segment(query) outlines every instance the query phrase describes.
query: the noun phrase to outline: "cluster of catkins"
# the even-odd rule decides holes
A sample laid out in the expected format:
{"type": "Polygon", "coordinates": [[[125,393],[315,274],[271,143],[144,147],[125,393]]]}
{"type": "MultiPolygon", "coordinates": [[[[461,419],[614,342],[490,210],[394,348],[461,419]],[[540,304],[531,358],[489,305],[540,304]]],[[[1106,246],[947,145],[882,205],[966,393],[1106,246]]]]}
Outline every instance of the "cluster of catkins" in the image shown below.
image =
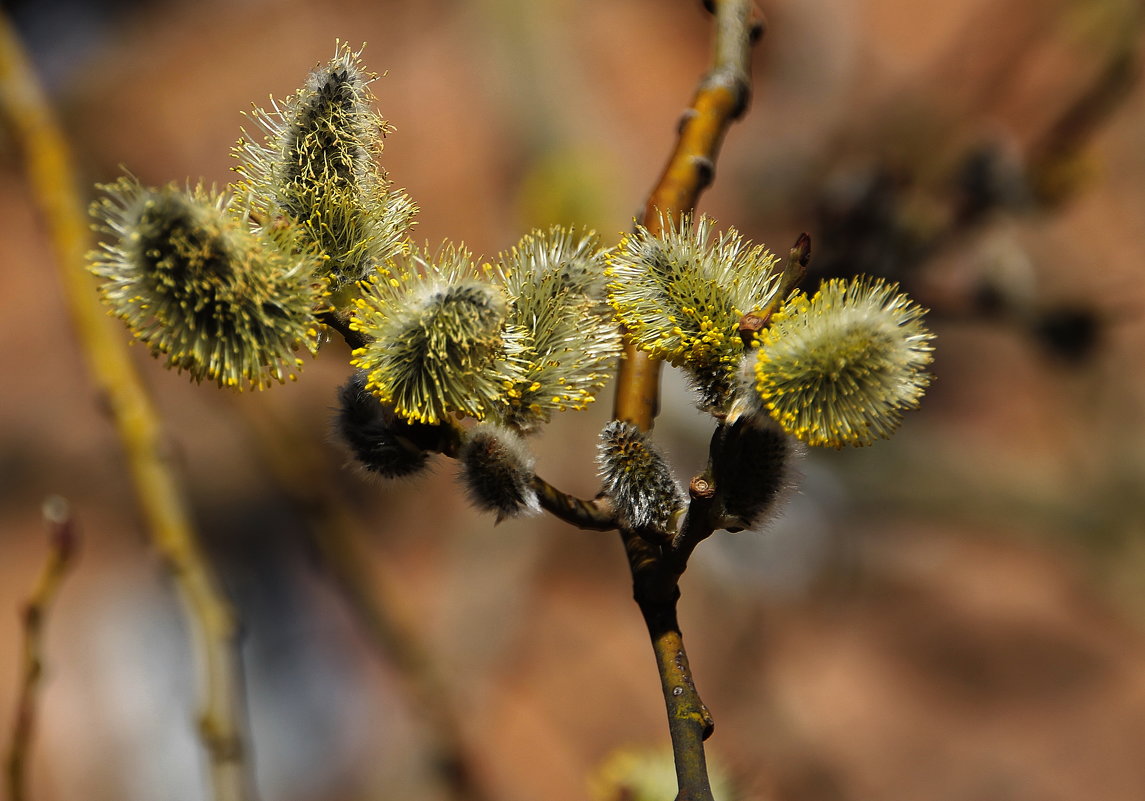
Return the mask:
{"type": "MultiPolygon", "coordinates": [[[[784,262],[730,230],[717,234],[710,219],[665,220],[659,234],[640,227],[614,248],[604,248],[596,234],[558,227],[529,234],[510,250],[485,263],[460,246],[418,247],[408,237],[416,206],[392,185],[377,161],[390,126],[376,114],[360,52],[342,46],[292,97],[250,114],[261,132],[243,135],[235,148],[237,181],[222,193],[199,186],[147,188],[130,176],[102,188],[106,195],[92,206],[100,230],[109,235],[90,259],[105,301],[152,352],[197,381],[260,389],[296,376],[299,350],[317,353],[326,320],[345,319],[362,344],[352,354],[354,373],[339,394],[338,431],[363,467],[386,478],[409,476],[423,469],[434,451],[456,456],[473,502],[504,517],[539,509],[528,438],[557,411],[580,410],[593,402],[615,369],[624,331],[636,347],[687,371],[701,406],[718,420],[706,477],[717,487],[724,528],[754,527],[782,490],[793,439],[812,445],[861,445],[890,434],[926,388],[931,336],[922,324],[923,310],[891,286],[875,280],[826,283],[810,298],[792,288],[802,270],[796,255],[784,262]]],[[[678,526],[686,499],[646,433],[616,420],[602,431],[600,453],[603,488],[621,525],[664,535],[678,526]]]]}

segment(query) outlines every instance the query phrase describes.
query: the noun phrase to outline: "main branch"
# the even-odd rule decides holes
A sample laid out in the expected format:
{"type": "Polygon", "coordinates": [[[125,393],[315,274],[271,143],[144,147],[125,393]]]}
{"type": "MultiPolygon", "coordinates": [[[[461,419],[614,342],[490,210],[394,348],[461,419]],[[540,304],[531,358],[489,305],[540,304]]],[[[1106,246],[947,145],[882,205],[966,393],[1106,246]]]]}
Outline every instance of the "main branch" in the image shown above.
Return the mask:
{"type": "MultiPolygon", "coordinates": [[[[654,233],[660,231],[664,223],[693,211],[700,193],[713,181],[718,153],[729,126],[746,111],[750,95],[750,47],[763,31],[762,19],[749,0],[712,0],[704,4],[716,15],[712,67],[700,82],[691,105],[682,118],[675,148],[646,204],[641,224],[654,233]]],[[[679,592],[678,581],[687,563],[640,538],[635,532],[621,530],[633,579],[634,596],[645,620],[652,643],[665,700],[679,789],[677,801],[712,801],[703,743],[713,730],[713,722],[693,682],[676,614],[679,592]]],[[[659,363],[628,344],[618,375],[614,416],[649,431],[657,413],[659,400],[659,363]]],[[[703,539],[702,533],[693,533],[693,539],[703,539]]]]}

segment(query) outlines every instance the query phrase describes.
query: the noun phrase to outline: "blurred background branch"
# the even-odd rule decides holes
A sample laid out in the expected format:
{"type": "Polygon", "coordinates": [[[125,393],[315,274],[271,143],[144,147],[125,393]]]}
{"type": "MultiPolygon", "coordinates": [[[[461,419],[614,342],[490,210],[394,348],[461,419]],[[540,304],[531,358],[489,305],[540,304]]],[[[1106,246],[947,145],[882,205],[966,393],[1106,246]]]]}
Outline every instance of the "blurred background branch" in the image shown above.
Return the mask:
{"type": "Polygon", "coordinates": [[[11,801],[24,801],[33,796],[28,792],[27,773],[35,734],[37,711],[45,667],[44,642],[47,616],[63,581],[75,561],[79,544],[78,531],[67,502],[57,495],[44,502],[44,521],[48,531],[48,548],[45,560],[35,584],[21,610],[24,637],[20,684],[17,693],[16,711],[11,739],[5,760],[8,797],[11,801]]]}
{"type": "Polygon", "coordinates": [[[351,610],[377,655],[393,667],[422,727],[426,730],[428,758],[431,768],[447,796],[455,801],[487,801],[490,797],[483,788],[480,766],[453,706],[454,694],[441,676],[422,643],[403,597],[408,591],[383,568],[375,565],[366,541],[362,520],[349,511],[351,500],[328,470],[322,453],[286,417],[276,413],[268,403],[257,410],[236,406],[246,421],[268,469],[304,518],[322,569],[351,610]]]}
{"type": "Polygon", "coordinates": [[[90,246],[86,217],[68,144],[53,118],[47,102],[6,17],[0,16],[0,111],[23,152],[30,188],[48,227],[74,328],[125,450],[154,547],[163,558],[183,598],[194,630],[203,678],[203,694],[197,727],[208,758],[215,801],[241,801],[255,797],[244,742],[245,699],[237,643],[237,622],[192,528],[186,500],[169,463],[170,446],[166,443],[150,399],[126,353],[126,343],[120,331],[97,302],[93,281],[86,268],[86,254],[90,246]]]}

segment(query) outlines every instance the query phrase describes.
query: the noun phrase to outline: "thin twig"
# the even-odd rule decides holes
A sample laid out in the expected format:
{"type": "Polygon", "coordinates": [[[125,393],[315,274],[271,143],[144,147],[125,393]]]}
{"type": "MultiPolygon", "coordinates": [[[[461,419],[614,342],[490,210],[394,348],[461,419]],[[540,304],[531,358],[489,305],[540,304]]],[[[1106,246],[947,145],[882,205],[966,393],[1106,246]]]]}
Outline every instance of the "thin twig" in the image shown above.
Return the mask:
{"type": "Polygon", "coordinates": [[[560,491],[538,476],[533,476],[532,487],[537,493],[541,507],[562,520],[582,529],[605,531],[617,530],[618,524],[614,512],[608,499],[601,496],[588,500],[581,499],[560,491]]]}
{"type": "Polygon", "coordinates": [[[717,521],[714,515],[717,506],[716,499],[716,490],[709,475],[694,477],[689,486],[691,498],[682,526],[673,538],[670,549],[665,553],[665,557],[673,564],[678,575],[682,574],[692,553],[699,543],[708,538],[717,529],[717,521]],[[695,489],[698,483],[708,491],[701,493],[695,489]]]}
{"type": "Polygon", "coordinates": [[[44,503],[44,517],[48,530],[48,553],[33,589],[24,604],[21,616],[24,633],[24,646],[21,675],[13,733],[6,761],[8,797],[11,801],[23,801],[27,798],[26,773],[30,760],[31,745],[35,733],[38,696],[43,676],[43,648],[44,628],[49,609],[68,570],[74,563],[78,545],[77,533],[67,502],[55,496],[44,503]]]}
{"type": "MultiPolygon", "coordinates": [[[[642,224],[655,234],[667,220],[677,221],[694,210],[699,194],[713,181],[718,153],[729,126],[746,110],[750,95],[749,67],[751,46],[764,27],[750,0],[710,0],[706,4],[716,17],[712,68],[700,81],[694,100],[681,121],[676,146],[646,204],[642,224]]],[[[679,789],[677,801],[712,801],[703,742],[713,732],[713,722],[693,683],[676,614],[680,579],[692,546],[712,532],[692,530],[686,539],[690,548],[675,555],[643,540],[634,531],[621,531],[633,578],[634,596],[645,620],[655,654],[667,711],[679,789]]],[[[620,366],[613,416],[649,430],[657,413],[659,400],[659,363],[628,343],[620,366]]],[[[694,524],[707,520],[708,514],[701,515],[695,499],[688,518],[694,524]]]]}
{"type": "Polygon", "coordinates": [[[85,210],[77,188],[70,151],[7,18],[0,14],[0,108],[24,154],[30,185],[49,229],[62,282],[76,334],[119,432],[152,542],[167,564],[194,630],[203,679],[199,734],[208,755],[215,801],[242,801],[255,797],[243,746],[245,735],[245,696],[236,647],[237,623],[191,525],[188,507],[168,460],[168,449],[152,404],[128,355],[123,335],[96,301],[91,277],[86,272],[85,255],[90,246],[85,210]]]}
{"type": "Polygon", "coordinates": [[[1139,81],[1142,67],[1140,53],[1134,40],[1114,52],[1092,83],[1077,96],[1054,123],[1031,145],[1028,157],[1027,175],[1039,201],[1047,206],[1063,200],[1075,186],[1067,180],[1063,183],[1063,173],[1068,173],[1070,167],[1139,81]]]}

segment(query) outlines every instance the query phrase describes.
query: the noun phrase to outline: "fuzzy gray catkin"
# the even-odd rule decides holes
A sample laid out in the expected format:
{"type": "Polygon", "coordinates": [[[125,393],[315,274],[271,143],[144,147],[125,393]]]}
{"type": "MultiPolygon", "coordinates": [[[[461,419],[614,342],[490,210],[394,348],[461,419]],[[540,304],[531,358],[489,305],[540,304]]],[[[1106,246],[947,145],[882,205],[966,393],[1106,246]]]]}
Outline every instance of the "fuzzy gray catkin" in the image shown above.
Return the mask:
{"type": "Polygon", "coordinates": [[[523,438],[515,432],[503,426],[483,422],[474,427],[469,433],[459,455],[461,466],[460,476],[472,501],[478,508],[496,513],[498,522],[506,518],[538,513],[541,506],[531,483],[534,476],[534,460],[523,438]]]}
{"type": "Polygon", "coordinates": [[[607,424],[601,433],[598,459],[604,494],[610,498],[623,527],[638,530],[647,529],[662,533],[669,532],[678,514],[684,508],[685,498],[665,461],[643,432],[633,424],[624,421],[614,420],[607,424]]]}

